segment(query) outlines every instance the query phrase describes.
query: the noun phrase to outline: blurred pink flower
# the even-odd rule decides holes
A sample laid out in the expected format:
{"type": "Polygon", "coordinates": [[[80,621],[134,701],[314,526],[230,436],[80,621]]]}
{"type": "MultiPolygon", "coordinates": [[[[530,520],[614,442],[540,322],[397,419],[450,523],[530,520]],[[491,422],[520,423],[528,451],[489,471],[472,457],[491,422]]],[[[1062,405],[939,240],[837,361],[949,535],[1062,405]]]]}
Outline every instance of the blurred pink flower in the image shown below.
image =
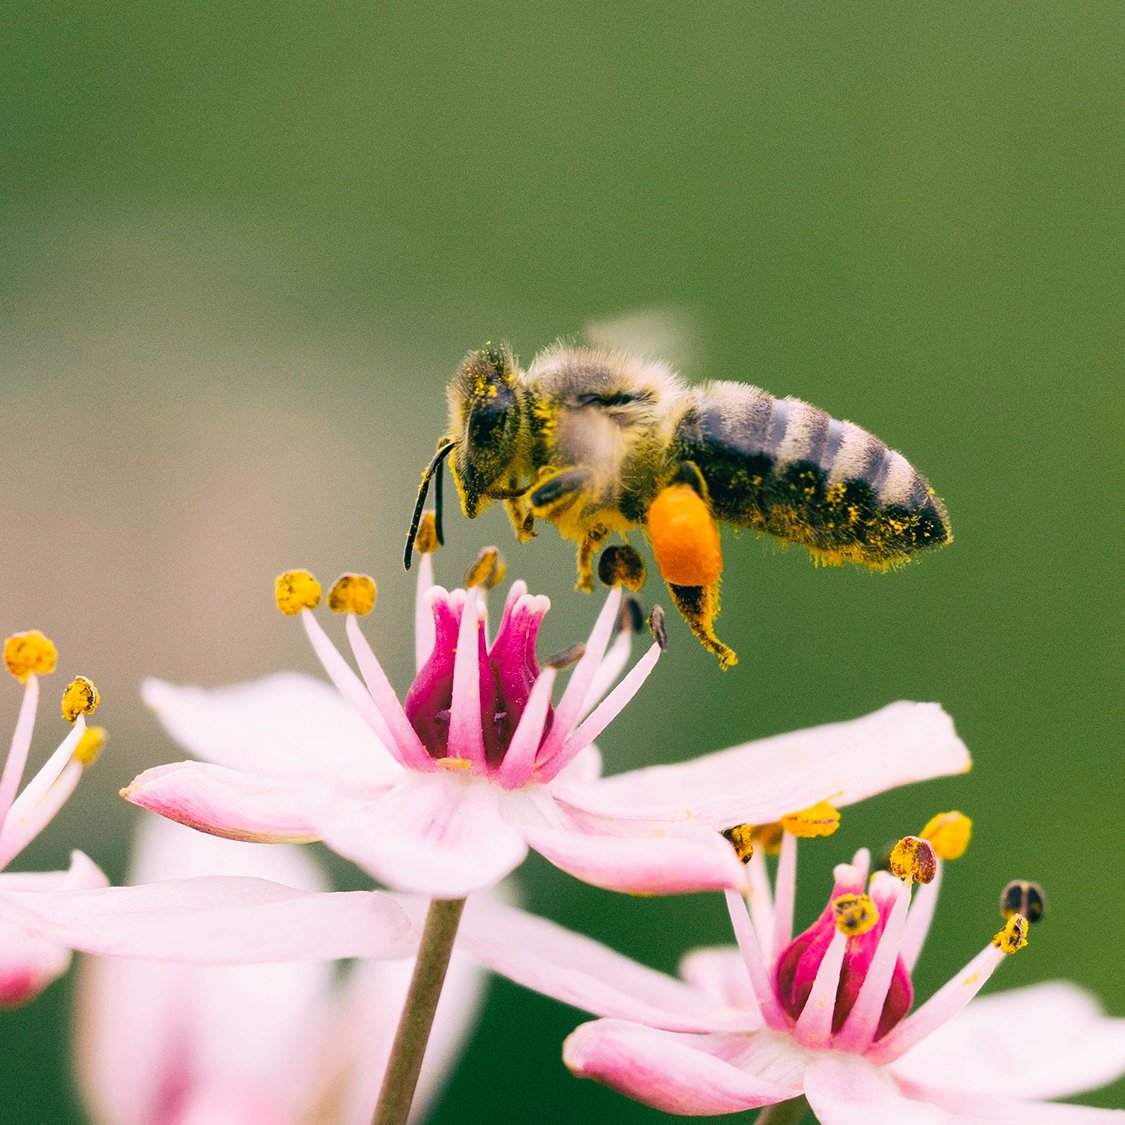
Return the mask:
{"type": "Polygon", "coordinates": [[[362,681],[329,640],[312,613],[321,589],[308,572],[290,572],[279,579],[279,606],[299,615],[336,690],[294,673],[215,691],[148,681],[144,693],[172,736],[204,761],[173,764],[144,771],[123,794],[135,803],[202,830],[238,839],[277,842],[322,840],[391,887],[454,899],[499,882],[534,848],[559,867],[594,885],[634,893],[666,893],[743,886],[746,874],[718,831],[735,822],[769,820],[828,796],[841,805],[904,783],[967,770],[969,757],[946,715],[934,704],[897,703],[861,719],[747,744],[678,766],[653,767],[599,781],[600,759],[592,742],[635,694],[660,658],[656,642],[613,687],[628,663],[632,635],[619,587],[610,592],[557,704],[551,705],[557,667],[540,668],[534,645],[549,602],[516,581],[508,594],[498,630],[489,642],[482,589],[447,590],[432,585],[432,558],[422,556],[416,622],[416,677],[402,704],[364,636],[356,615],[374,605],[374,584],[364,576],[346,575],[333,588],[328,604],[347,615],[346,632],[362,681]]]}
{"type": "MultiPolygon", "coordinates": [[[[101,728],[87,729],[85,716],[96,708],[99,697],[92,683],[81,676],[69,685],[63,697],[62,711],[73,727],[46,762],[18,795],[34,732],[40,689],[40,677],[55,670],[58,654],[52,642],[41,633],[34,631],[12,635],[4,642],[4,661],[11,674],[26,687],[0,782],[0,869],[6,867],[48,824],[73,791],[85,767],[94,761],[105,739],[101,728]]],[[[74,851],[68,871],[0,874],[0,1007],[13,1007],[30,1001],[68,969],[72,951],[67,944],[47,938],[26,927],[7,900],[12,892],[101,887],[107,883],[105,876],[82,852],[74,851]]]]}
{"type": "Polygon", "coordinates": [[[1000,962],[1026,942],[1026,920],[1017,913],[972,961],[912,1014],[910,976],[933,916],[937,880],[913,893],[909,882],[879,871],[867,882],[869,854],[861,850],[851,863],[835,867],[833,897],[818,920],[794,940],[790,932],[795,884],[781,876],[774,896],[760,852],[750,859],[749,916],[742,896],[726,895],[739,949],[700,949],[683,959],[681,980],[671,979],[546,921],[470,902],[461,930],[462,946],[511,979],[605,1018],[580,1026],[564,1043],[564,1061],[576,1075],[594,1078],[654,1108],[681,1115],[733,1113],[805,1096],[822,1125],[925,1125],[949,1122],[1121,1121],[1118,1112],[1039,1101],[1080,1093],[1114,1080],[1125,1071],[1125,1020],[1105,1018],[1093,998],[1068,983],[1054,982],[1003,993],[967,1006],[1000,962]]]}
{"type": "MultiPolygon", "coordinates": [[[[96,958],[83,963],[75,1019],[75,1043],[80,1091],[92,1121],[99,1125],[365,1125],[369,1122],[412,970],[413,959],[359,962],[340,980],[329,963],[310,961],[217,968],[120,958],[96,958]]],[[[221,840],[154,818],[146,820],[132,875],[140,882],[191,877],[218,870],[275,881],[311,892],[325,890],[319,871],[299,848],[261,848],[221,840]]],[[[419,1120],[453,1062],[479,1009],[484,974],[455,953],[446,981],[414,1111],[419,1120]]]]}

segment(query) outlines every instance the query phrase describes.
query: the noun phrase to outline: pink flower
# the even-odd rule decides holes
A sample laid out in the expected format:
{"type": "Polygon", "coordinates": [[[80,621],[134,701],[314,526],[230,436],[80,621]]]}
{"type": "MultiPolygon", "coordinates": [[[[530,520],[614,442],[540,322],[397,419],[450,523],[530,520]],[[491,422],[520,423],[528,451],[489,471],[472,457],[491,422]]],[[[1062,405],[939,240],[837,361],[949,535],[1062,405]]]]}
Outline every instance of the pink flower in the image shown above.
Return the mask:
{"type": "Polygon", "coordinates": [[[246,685],[209,691],[149,681],[144,694],[174,737],[203,760],[148,769],[123,793],[130,801],[205,831],[238,839],[279,842],[322,840],[391,887],[454,899],[499,882],[534,848],[557,866],[594,885],[629,892],[658,893],[745,886],[745,871],[718,832],[733,822],[770,819],[828,796],[841,805],[900,784],[968,769],[968,753],[937,705],[898,703],[864,718],[732,748],[680,766],[654,767],[599,781],[600,761],[593,742],[635,694],[660,658],[655,641],[626,673],[632,636],[620,589],[612,589],[556,703],[552,694],[559,668],[538,664],[535,639],[550,602],[517,582],[510,589],[495,636],[488,636],[483,588],[448,591],[432,585],[432,559],[422,558],[416,618],[416,677],[402,704],[363,634],[357,616],[374,605],[374,584],[365,576],[345,575],[329,594],[329,605],[346,615],[345,631],[362,680],[337,651],[311,612],[321,588],[307,572],[290,572],[279,579],[279,606],[299,615],[336,691],[305,677],[285,673],[246,685]]]}
{"type": "MultiPolygon", "coordinates": [[[[17,795],[32,743],[40,690],[40,677],[55,670],[58,652],[50,640],[36,630],[8,637],[4,644],[4,661],[11,674],[26,687],[0,782],[0,869],[6,867],[46,826],[70,796],[86,766],[95,760],[105,738],[101,728],[87,729],[85,716],[97,707],[98,692],[90,681],[81,676],[69,685],[62,699],[62,712],[74,726],[38,772],[17,795]]],[[[74,851],[68,871],[40,873],[0,873],[0,1007],[13,1007],[30,1001],[68,968],[72,952],[67,944],[44,937],[23,924],[18,912],[7,907],[10,892],[53,891],[104,886],[108,880],[82,852],[74,851]]]]}
{"type": "Polygon", "coordinates": [[[822,915],[797,938],[791,936],[794,883],[787,875],[786,837],[775,894],[771,892],[760,848],[750,859],[749,915],[741,895],[727,893],[738,949],[699,949],[684,958],[681,980],[670,979],[548,922],[470,902],[461,930],[462,945],[505,976],[606,1018],[580,1026],[564,1043],[564,1061],[576,1075],[599,1080],[628,1096],[671,1114],[704,1115],[737,1112],[805,1096],[822,1125],[923,1125],[942,1122],[1121,1121],[1113,1111],[1044,1104],[1040,1099],[1071,1095],[1102,1085],[1125,1073],[1125,1020],[1107,1019],[1089,996],[1068,983],[1054,982],[988,997],[966,1007],[1003,959],[1026,944],[1027,918],[1017,912],[970,963],[912,1013],[911,975],[933,916],[941,865],[929,841],[911,839],[893,866],[904,878],[878,871],[868,880],[869,855],[865,850],[835,868],[833,892],[822,915]],[[937,876],[913,894],[911,877],[937,876]]]}
{"type": "MultiPolygon", "coordinates": [[[[74,1026],[79,1085],[91,1119],[98,1125],[361,1125],[369,1123],[414,960],[357,962],[343,980],[335,977],[330,963],[310,961],[219,968],[122,958],[96,958],[83,964],[74,1026]]],[[[276,881],[311,892],[324,891],[323,879],[302,850],[284,847],[267,849],[217,839],[149,817],[134,864],[134,878],[142,882],[193,877],[217,870],[276,881]]],[[[455,954],[447,979],[415,1109],[420,1116],[454,1061],[479,1007],[484,974],[455,954]]]]}

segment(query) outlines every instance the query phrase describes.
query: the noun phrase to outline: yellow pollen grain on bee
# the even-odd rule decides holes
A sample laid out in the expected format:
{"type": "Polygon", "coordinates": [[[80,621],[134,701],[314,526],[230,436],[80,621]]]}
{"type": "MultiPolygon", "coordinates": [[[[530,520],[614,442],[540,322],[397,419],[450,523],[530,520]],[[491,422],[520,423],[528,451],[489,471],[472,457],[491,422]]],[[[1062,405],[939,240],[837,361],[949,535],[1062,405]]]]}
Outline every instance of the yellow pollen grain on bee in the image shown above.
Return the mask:
{"type": "Polygon", "coordinates": [[[1013,914],[1007,921],[1004,927],[993,936],[992,944],[1007,956],[1013,954],[1024,948],[1028,943],[1028,922],[1021,914],[1013,914]]]}
{"type": "Polygon", "coordinates": [[[423,554],[430,554],[436,552],[440,544],[437,533],[436,513],[430,509],[422,515],[418,530],[415,536],[414,547],[417,552],[423,554]]]}
{"type": "MultiPolygon", "coordinates": [[[[105,745],[107,740],[107,730],[103,727],[92,727],[84,731],[73,752],[72,759],[85,767],[91,765],[96,761],[105,745]]],[[[127,791],[122,790],[122,795],[127,791]]]]}
{"type": "Polygon", "coordinates": [[[62,715],[67,722],[74,723],[80,714],[92,714],[100,703],[100,694],[94,683],[84,676],[78,676],[67,685],[61,700],[60,707],[62,715]]]}
{"type": "Polygon", "coordinates": [[[371,613],[376,603],[377,595],[377,585],[370,576],[358,573],[346,573],[339,576],[330,589],[327,600],[330,610],[336,613],[349,613],[361,616],[371,613]]]}
{"type": "Polygon", "coordinates": [[[834,899],[832,905],[837,930],[849,936],[861,935],[871,930],[879,921],[879,911],[870,897],[864,894],[843,894],[834,899]]]}
{"type": "Polygon", "coordinates": [[[780,822],[782,829],[799,838],[812,838],[832,835],[840,826],[840,813],[835,807],[824,800],[810,807],[784,816],[780,822]]]}
{"type": "Polygon", "coordinates": [[[717,583],[722,573],[722,556],[718,527],[706,502],[690,484],[678,483],[665,488],[652,503],[647,514],[647,528],[658,567],[665,580],[672,584],[693,587],[706,587],[717,583]]]}
{"type": "Polygon", "coordinates": [[[37,630],[28,631],[12,634],[5,639],[3,655],[5,664],[8,670],[17,681],[25,684],[31,675],[45,675],[56,671],[58,652],[53,642],[41,632],[37,630]]]}
{"type": "Polygon", "coordinates": [[[313,608],[319,603],[321,595],[321,586],[317,579],[307,570],[298,569],[285,572],[275,578],[275,599],[278,610],[286,615],[295,615],[305,608],[313,608]]]}
{"type": "Polygon", "coordinates": [[[722,834],[733,847],[739,860],[744,864],[749,863],[754,853],[754,835],[755,829],[750,825],[745,823],[732,826],[723,830],[722,834]]]}
{"type": "Polygon", "coordinates": [[[455,757],[444,757],[446,758],[436,759],[436,764],[443,769],[450,771],[463,771],[471,769],[472,763],[467,759],[455,757]]]}
{"type": "Polygon", "coordinates": [[[930,819],[918,835],[922,838],[929,841],[938,857],[944,860],[954,860],[962,857],[971,839],[972,819],[960,812],[955,810],[937,814],[930,819]]]}

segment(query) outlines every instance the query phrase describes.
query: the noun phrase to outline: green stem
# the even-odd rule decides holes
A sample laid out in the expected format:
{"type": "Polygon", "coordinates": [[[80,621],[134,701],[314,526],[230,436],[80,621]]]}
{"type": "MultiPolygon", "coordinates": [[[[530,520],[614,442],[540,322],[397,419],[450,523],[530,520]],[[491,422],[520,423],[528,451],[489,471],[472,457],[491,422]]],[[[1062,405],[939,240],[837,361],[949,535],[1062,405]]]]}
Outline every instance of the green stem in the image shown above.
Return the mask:
{"type": "Polygon", "coordinates": [[[761,1111],[755,1121],[754,1125],[797,1125],[810,1109],[807,1099],[802,1095],[797,1098],[765,1106],[761,1111]]]}
{"type": "Polygon", "coordinates": [[[406,1125],[425,1051],[465,901],[434,899],[429,906],[412,979],[393,1045],[372,1125],[406,1125]]]}

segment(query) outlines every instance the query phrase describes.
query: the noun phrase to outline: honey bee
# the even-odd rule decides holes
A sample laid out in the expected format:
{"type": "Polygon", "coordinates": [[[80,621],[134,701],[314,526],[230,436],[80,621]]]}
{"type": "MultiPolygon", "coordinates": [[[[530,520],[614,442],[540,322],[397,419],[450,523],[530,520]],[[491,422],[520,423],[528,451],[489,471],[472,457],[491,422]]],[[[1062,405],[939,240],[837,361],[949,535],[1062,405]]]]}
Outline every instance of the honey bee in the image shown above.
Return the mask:
{"type": "MultiPolygon", "coordinates": [[[[793,397],[778,398],[757,387],[727,380],[689,387],[666,364],[605,347],[559,343],[539,353],[523,371],[509,347],[488,344],[467,354],[447,390],[450,424],[423,476],[406,548],[407,568],[427,490],[433,477],[440,535],[441,465],[448,456],[464,513],[471,519],[500,499],[520,542],[533,537],[537,518],[555,524],[562,536],[577,542],[578,589],[593,589],[594,554],[610,535],[642,528],[675,604],[699,640],[727,667],[738,659],[713,633],[722,563],[718,523],[748,528],[806,547],[821,564],[859,563],[879,571],[905,564],[916,553],[948,543],[952,537],[944,504],[910,463],[871,433],[793,397]]],[[[608,548],[599,570],[634,587],[644,580],[630,548],[608,548]],[[627,552],[631,565],[616,567],[617,555],[627,552]]]]}

